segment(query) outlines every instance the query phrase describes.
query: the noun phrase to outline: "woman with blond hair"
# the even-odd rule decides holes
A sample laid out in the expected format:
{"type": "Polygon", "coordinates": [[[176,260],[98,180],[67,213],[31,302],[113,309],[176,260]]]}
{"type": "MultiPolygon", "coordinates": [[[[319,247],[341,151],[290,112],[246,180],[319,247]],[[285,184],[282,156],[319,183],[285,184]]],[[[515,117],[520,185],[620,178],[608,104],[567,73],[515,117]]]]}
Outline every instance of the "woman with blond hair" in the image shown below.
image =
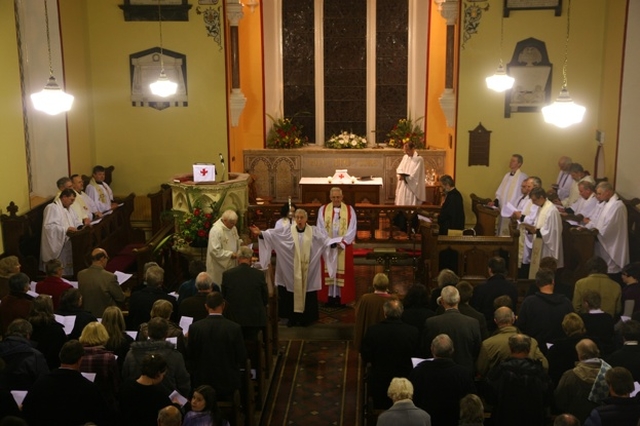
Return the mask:
{"type": "Polygon", "coordinates": [[[8,281],[11,276],[16,274],[20,272],[20,266],[19,259],[15,256],[8,256],[0,259],[0,299],[9,294],[10,292],[8,281]]]}
{"type": "Polygon", "coordinates": [[[28,320],[33,326],[33,332],[31,336],[31,340],[37,343],[37,349],[44,355],[50,370],[60,367],[59,353],[67,338],[63,325],[55,321],[52,298],[45,295],[39,295],[33,302],[29,315],[28,320]]]}
{"type": "Polygon", "coordinates": [[[103,311],[102,324],[107,330],[109,337],[107,342],[105,345],[105,349],[114,353],[117,357],[118,366],[121,371],[126,355],[130,348],[131,343],[133,343],[133,338],[125,332],[125,321],[122,311],[116,306],[110,306],[103,311]]]}
{"type": "MultiPolygon", "coordinates": [[[[168,328],[168,338],[176,338],[176,347],[183,355],[186,353],[185,346],[183,329],[170,320],[173,310],[173,305],[168,300],[160,299],[155,301],[150,312],[151,319],[158,317],[167,320],[168,328]]],[[[137,336],[136,341],[144,341],[148,340],[148,323],[141,324],[140,329],[137,336]]]]}
{"type": "Polygon", "coordinates": [[[393,402],[392,406],[378,417],[377,422],[377,426],[392,426],[400,424],[404,426],[431,426],[431,416],[425,411],[415,406],[412,400],[414,389],[412,384],[408,379],[396,377],[392,379],[388,388],[387,394],[393,402]]]}
{"type": "Polygon", "coordinates": [[[85,326],[79,339],[84,348],[84,355],[81,360],[80,367],[80,371],[84,373],[95,373],[95,378],[94,382],[99,388],[112,409],[117,410],[117,396],[120,383],[120,373],[116,358],[113,352],[106,350],[105,346],[109,339],[109,334],[105,326],[98,322],[91,322],[85,326]]]}

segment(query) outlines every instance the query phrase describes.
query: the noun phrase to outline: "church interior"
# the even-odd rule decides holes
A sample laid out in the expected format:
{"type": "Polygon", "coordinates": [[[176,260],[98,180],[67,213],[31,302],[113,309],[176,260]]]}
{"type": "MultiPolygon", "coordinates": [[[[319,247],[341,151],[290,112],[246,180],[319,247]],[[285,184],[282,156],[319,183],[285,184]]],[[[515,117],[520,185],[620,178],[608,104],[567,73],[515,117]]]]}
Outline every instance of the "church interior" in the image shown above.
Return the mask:
{"type": "MultiPolygon", "coordinates": [[[[424,133],[424,146],[418,150],[431,177],[421,215],[436,216],[443,198],[436,178],[450,174],[463,198],[467,228],[479,234],[478,199],[492,199],[513,154],[523,155],[522,171],[541,177],[545,189],[556,181],[559,157],[569,156],[599,181],[608,180],[637,216],[629,216],[631,261],[640,261],[640,186],[634,171],[640,160],[640,119],[640,73],[632,71],[640,66],[640,2],[633,0],[433,0],[0,0],[0,204],[2,218],[38,211],[57,194],[56,179],[75,174],[90,176],[94,165],[108,166],[108,183],[125,207],[110,219],[114,226],[126,218],[127,228],[118,228],[104,243],[123,250],[127,242],[138,242],[136,273],[141,274],[141,259],[152,260],[154,246],[176,228],[161,217],[165,208],[186,208],[197,164],[214,164],[217,184],[206,182],[198,188],[218,198],[223,187],[229,204],[241,214],[239,224],[246,235],[249,224],[272,227],[286,201],[316,209],[326,201],[334,173],[344,169],[356,177],[382,178],[373,191],[349,195],[358,212],[358,297],[369,291],[374,272],[391,272],[393,290],[402,296],[415,280],[431,286],[439,268],[437,257],[425,255],[447,249],[426,227],[397,234],[392,227],[397,166],[403,150],[388,145],[387,134],[398,120],[411,119],[424,133]],[[564,129],[544,121],[542,107],[555,101],[565,87],[574,102],[587,108],[582,120],[564,129]],[[29,95],[42,90],[51,75],[74,100],[71,109],[55,116],[35,110],[29,95]],[[303,126],[308,145],[289,149],[269,148],[267,141],[275,121],[286,117],[303,126]],[[366,149],[327,149],[328,139],[343,130],[367,137],[366,149]],[[160,66],[178,85],[178,92],[165,99],[151,93],[146,85],[156,80],[160,66]],[[490,90],[484,80],[502,66],[517,79],[516,86],[502,93],[490,90]],[[322,179],[316,194],[299,181],[305,178],[322,179]]],[[[291,383],[309,380],[303,368],[318,362],[344,362],[344,373],[331,380],[345,380],[350,388],[327,398],[340,399],[337,424],[364,423],[362,400],[362,366],[350,344],[354,305],[349,311],[325,309],[316,332],[279,325],[275,310],[275,338],[272,334],[269,384],[277,391],[262,395],[253,424],[312,424],[304,410],[312,406],[313,394],[292,398],[291,383]],[[336,346],[330,350],[312,342],[314,333],[336,346]]],[[[185,262],[172,254],[161,260],[176,267],[172,279],[184,278],[185,262]]],[[[481,267],[466,271],[471,283],[483,282],[486,257],[479,256],[481,267]]],[[[15,255],[18,239],[0,240],[0,256],[15,255]]],[[[76,260],[80,265],[98,240],[88,237],[76,260]]],[[[513,240],[504,245],[488,237],[489,250],[514,250],[513,240]]],[[[12,224],[2,219],[2,236],[10,235],[12,224]]],[[[408,218],[417,209],[404,209],[408,218]]]]}

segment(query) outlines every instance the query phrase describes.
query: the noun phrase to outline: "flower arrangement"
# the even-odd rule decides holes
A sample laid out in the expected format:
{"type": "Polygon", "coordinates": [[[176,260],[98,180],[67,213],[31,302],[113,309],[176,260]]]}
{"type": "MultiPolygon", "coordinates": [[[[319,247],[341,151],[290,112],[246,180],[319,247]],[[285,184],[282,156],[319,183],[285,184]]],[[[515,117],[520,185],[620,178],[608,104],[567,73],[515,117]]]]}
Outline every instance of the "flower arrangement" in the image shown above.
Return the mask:
{"type": "Polygon", "coordinates": [[[216,202],[211,202],[205,203],[206,197],[200,197],[197,190],[194,190],[187,194],[187,202],[188,212],[176,211],[174,209],[173,214],[176,219],[177,230],[173,235],[173,243],[174,247],[180,249],[188,246],[197,247],[206,247],[208,243],[208,238],[210,229],[221,214],[221,208],[228,190],[224,191],[216,202]],[[193,193],[198,193],[194,197],[193,193]]]}
{"type": "Polygon", "coordinates": [[[267,148],[285,148],[289,149],[294,148],[299,148],[308,144],[308,138],[302,135],[302,125],[297,125],[289,118],[279,118],[277,119],[267,114],[272,121],[273,125],[268,134],[267,139],[267,148]]]}
{"type": "Polygon", "coordinates": [[[331,136],[331,138],[325,143],[325,147],[329,148],[340,149],[361,149],[367,147],[367,142],[366,138],[359,136],[349,132],[344,131],[339,134],[331,136]]]}
{"type": "Polygon", "coordinates": [[[406,119],[400,119],[387,135],[388,138],[386,142],[388,147],[398,148],[402,148],[403,145],[408,142],[413,142],[416,148],[425,148],[425,136],[424,132],[417,123],[423,118],[418,119],[415,123],[409,118],[406,119]]]}

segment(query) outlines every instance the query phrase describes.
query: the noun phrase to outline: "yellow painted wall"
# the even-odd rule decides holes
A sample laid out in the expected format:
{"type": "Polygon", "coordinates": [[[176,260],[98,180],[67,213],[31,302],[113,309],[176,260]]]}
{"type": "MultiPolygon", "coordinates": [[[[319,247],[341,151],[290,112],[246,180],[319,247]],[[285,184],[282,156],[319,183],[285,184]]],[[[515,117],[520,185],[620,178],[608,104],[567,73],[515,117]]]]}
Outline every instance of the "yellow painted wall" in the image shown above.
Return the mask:
{"type": "MultiPolygon", "coordinates": [[[[29,197],[22,109],[22,102],[18,56],[16,45],[16,30],[14,18],[13,0],[0,0],[0,64],[0,127],[0,144],[2,155],[0,155],[0,208],[3,214],[7,214],[6,207],[11,201],[15,202],[19,209],[19,213],[29,210],[29,197]]],[[[1,239],[0,240],[0,254],[4,249],[1,239]]]]}
{"type": "Polygon", "coordinates": [[[605,48],[602,56],[603,70],[601,88],[600,116],[598,122],[598,128],[604,132],[605,136],[604,148],[605,156],[605,173],[615,185],[615,167],[617,159],[619,104],[621,85],[620,79],[623,50],[623,42],[625,35],[625,28],[623,24],[626,12],[626,1],[615,1],[607,3],[607,8],[605,21],[606,29],[604,42],[605,48]]]}
{"type": "MultiPolygon", "coordinates": [[[[582,123],[563,129],[545,123],[540,113],[513,113],[510,118],[504,118],[504,95],[487,90],[484,79],[495,72],[499,61],[501,2],[492,1],[490,10],[484,12],[477,34],[473,34],[460,55],[459,102],[456,183],[466,200],[472,191],[481,196],[492,197],[502,177],[507,170],[510,153],[521,153],[524,157],[523,171],[530,175],[539,175],[547,188],[555,181],[558,172],[557,159],[563,155],[568,155],[592,171],[597,146],[594,137],[594,131],[601,121],[601,112],[610,107],[613,99],[604,99],[600,91],[604,74],[602,61],[605,56],[605,38],[604,27],[608,9],[605,2],[600,0],[583,0],[572,5],[568,69],[568,88],[574,101],[586,107],[587,111],[582,123]],[[476,127],[480,121],[491,133],[490,167],[478,166],[468,167],[468,131],[476,127]]],[[[565,38],[567,2],[563,2],[563,17],[555,17],[552,11],[539,10],[514,12],[504,20],[504,35],[503,62],[508,63],[518,41],[531,37],[544,41],[553,67],[551,97],[555,100],[561,88],[565,38]]],[[[475,221],[467,201],[467,222],[475,221]]],[[[610,66],[620,70],[619,62],[610,66]]]]}
{"type": "Polygon", "coordinates": [[[242,91],[247,99],[246,106],[240,118],[238,127],[229,127],[230,170],[236,172],[244,172],[243,157],[243,149],[263,149],[265,140],[264,129],[265,112],[264,114],[263,66],[261,5],[251,13],[249,7],[244,7],[244,17],[240,20],[238,29],[239,33],[240,64],[241,68],[240,83],[242,91]]]}
{"type": "Polygon", "coordinates": [[[189,11],[189,22],[163,21],[164,48],[186,54],[189,107],[171,107],[161,111],[146,107],[131,107],[130,94],[129,54],[159,46],[158,22],[125,22],[122,11],[118,7],[122,0],[61,0],[61,19],[65,26],[63,45],[65,58],[65,71],[68,82],[72,76],[79,80],[68,83],[69,90],[74,87],[77,104],[69,115],[71,157],[73,171],[87,173],[94,164],[115,165],[113,188],[115,193],[122,194],[133,191],[140,195],[156,191],[161,183],[168,181],[174,175],[190,172],[193,162],[218,162],[218,152],[227,153],[227,125],[224,53],[206,32],[202,17],[196,13],[196,5],[189,11]]]}

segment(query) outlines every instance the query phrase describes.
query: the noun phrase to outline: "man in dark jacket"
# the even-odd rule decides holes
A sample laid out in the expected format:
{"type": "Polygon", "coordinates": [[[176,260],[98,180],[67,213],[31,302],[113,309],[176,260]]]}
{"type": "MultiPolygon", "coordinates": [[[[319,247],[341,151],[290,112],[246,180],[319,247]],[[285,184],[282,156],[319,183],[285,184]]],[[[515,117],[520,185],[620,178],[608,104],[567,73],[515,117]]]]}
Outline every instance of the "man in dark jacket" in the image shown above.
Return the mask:
{"type": "Polygon", "coordinates": [[[462,194],[455,188],[455,184],[453,178],[449,175],[442,175],[439,180],[445,193],[445,199],[442,205],[438,216],[439,234],[442,235],[447,235],[449,230],[458,230],[462,231],[464,228],[465,218],[462,194]]]}
{"type": "Polygon", "coordinates": [[[267,325],[266,308],[268,301],[268,291],[264,273],[258,269],[252,268],[250,264],[253,253],[252,249],[248,247],[241,247],[237,254],[238,266],[223,272],[222,279],[222,293],[228,305],[224,316],[241,325],[245,339],[252,339],[267,325]]]}
{"type": "Polygon", "coordinates": [[[417,328],[403,323],[400,319],[403,311],[402,303],[395,298],[384,302],[383,309],[385,318],[382,322],[369,326],[365,333],[360,350],[363,363],[372,363],[368,383],[369,394],[373,399],[375,408],[388,409],[393,404],[387,395],[387,390],[391,381],[395,377],[408,377],[412,369],[411,357],[416,355],[419,343],[419,334],[417,328]]]}
{"type": "Polygon", "coordinates": [[[527,297],[523,302],[520,309],[516,325],[522,332],[536,339],[544,354],[546,353],[547,343],[552,343],[554,340],[564,338],[564,333],[562,327],[562,322],[566,314],[573,312],[573,307],[570,301],[563,295],[554,293],[554,273],[547,269],[540,269],[536,274],[536,284],[539,291],[532,296],[527,297]]]}
{"type": "Polygon", "coordinates": [[[174,316],[177,316],[177,312],[176,299],[166,293],[162,287],[164,280],[164,270],[158,266],[151,266],[145,274],[146,287],[141,290],[132,293],[130,300],[129,314],[127,318],[128,329],[135,330],[139,330],[141,324],[149,321],[151,310],[155,301],[162,299],[166,300],[172,303],[174,316]]]}
{"type": "Polygon", "coordinates": [[[531,337],[521,334],[515,334],[509,338],[509,345],[511,352],[511,356],[491,370],[487,376],[487,383],[490,389],[487,399],[489,403],[494,405],[491,418],[493,426],[537,426],[545,424],[546,409],[550,406],[551,399],[552,383],[539,361],[528,358],[531,344],[531,337]]]}
{"type": "Polygon", "coordinates": [[[460,413],[459,400],[469,393],[476,393],[476,389],[471,371],[467,368],[453,362],[454,344],[447,334],[440,334],[434,338],[431,344],[431,351],[434,357],[423,361],[414,368],[409,377],[414,387],[414,393],[413,400],[416,406],[430,413],[433,425],[450,426],[457,426],[460,413]]]}
{"type": "Polygon", "coordinates": [[[475,287],[473,293],[470,305],[480,312],[484,315],[489,332],[495,331],[496,327],[494,320],[494,301],[497,297],[505,295],[509,296],[512,304],[510,307],[514,312],[517,306],[518,294],[516,285],[512,282],[506,279],[505,275],[507,271],[504,258],[496,256],[488,260],[488,273],[489,277],[486,282],[475,287]]]}
{"type": "Polygon", "coordinates": [[[606,372],[605,379],[609,387],[610,398],[604,400],[605,405],[595,408],[585,422],[583,426],[636,426],[640,417],[640,400],[636,397],[631,398],[630,394],[634,389],[633,377],[629,371],[622,367],[615,367],[606,372]]]}
{"type": "Polygon", "coordinates": [[[213,278],[205,271],[199,273],[195,279],[195,283],[197,291],[194,295],[187,297],[180,303],[179,312],[180,318],[185,316],[193,318],[193,322],[206,318],[208,314],[206,306],[206,297],[212,290],[214,285],[219,292],[219,287],[213,283],[213,278]]]}
{"type": "Polygon", "coordinates": [[[16,319],[11,323],[7,329],[6,337],[0,343],[0,356],[5,364],[4,370],[0,374],[0,388],[8,390],[29,390],[36,380],[50,372],[46,360],[41,352],[35,349],[29,340],[33,330],[32,326],[27,320],[21,319],[16,319]]]}
{"type": "Polygon", "coordinates": [[[630,371],[635,381],[640,382],[640,322],[633,320],[629,320],[622,325],[621,330],[624,341],[624,345],[618,350],[614,352],[604,359],[613,367],[624,367],[630,371]]]}

